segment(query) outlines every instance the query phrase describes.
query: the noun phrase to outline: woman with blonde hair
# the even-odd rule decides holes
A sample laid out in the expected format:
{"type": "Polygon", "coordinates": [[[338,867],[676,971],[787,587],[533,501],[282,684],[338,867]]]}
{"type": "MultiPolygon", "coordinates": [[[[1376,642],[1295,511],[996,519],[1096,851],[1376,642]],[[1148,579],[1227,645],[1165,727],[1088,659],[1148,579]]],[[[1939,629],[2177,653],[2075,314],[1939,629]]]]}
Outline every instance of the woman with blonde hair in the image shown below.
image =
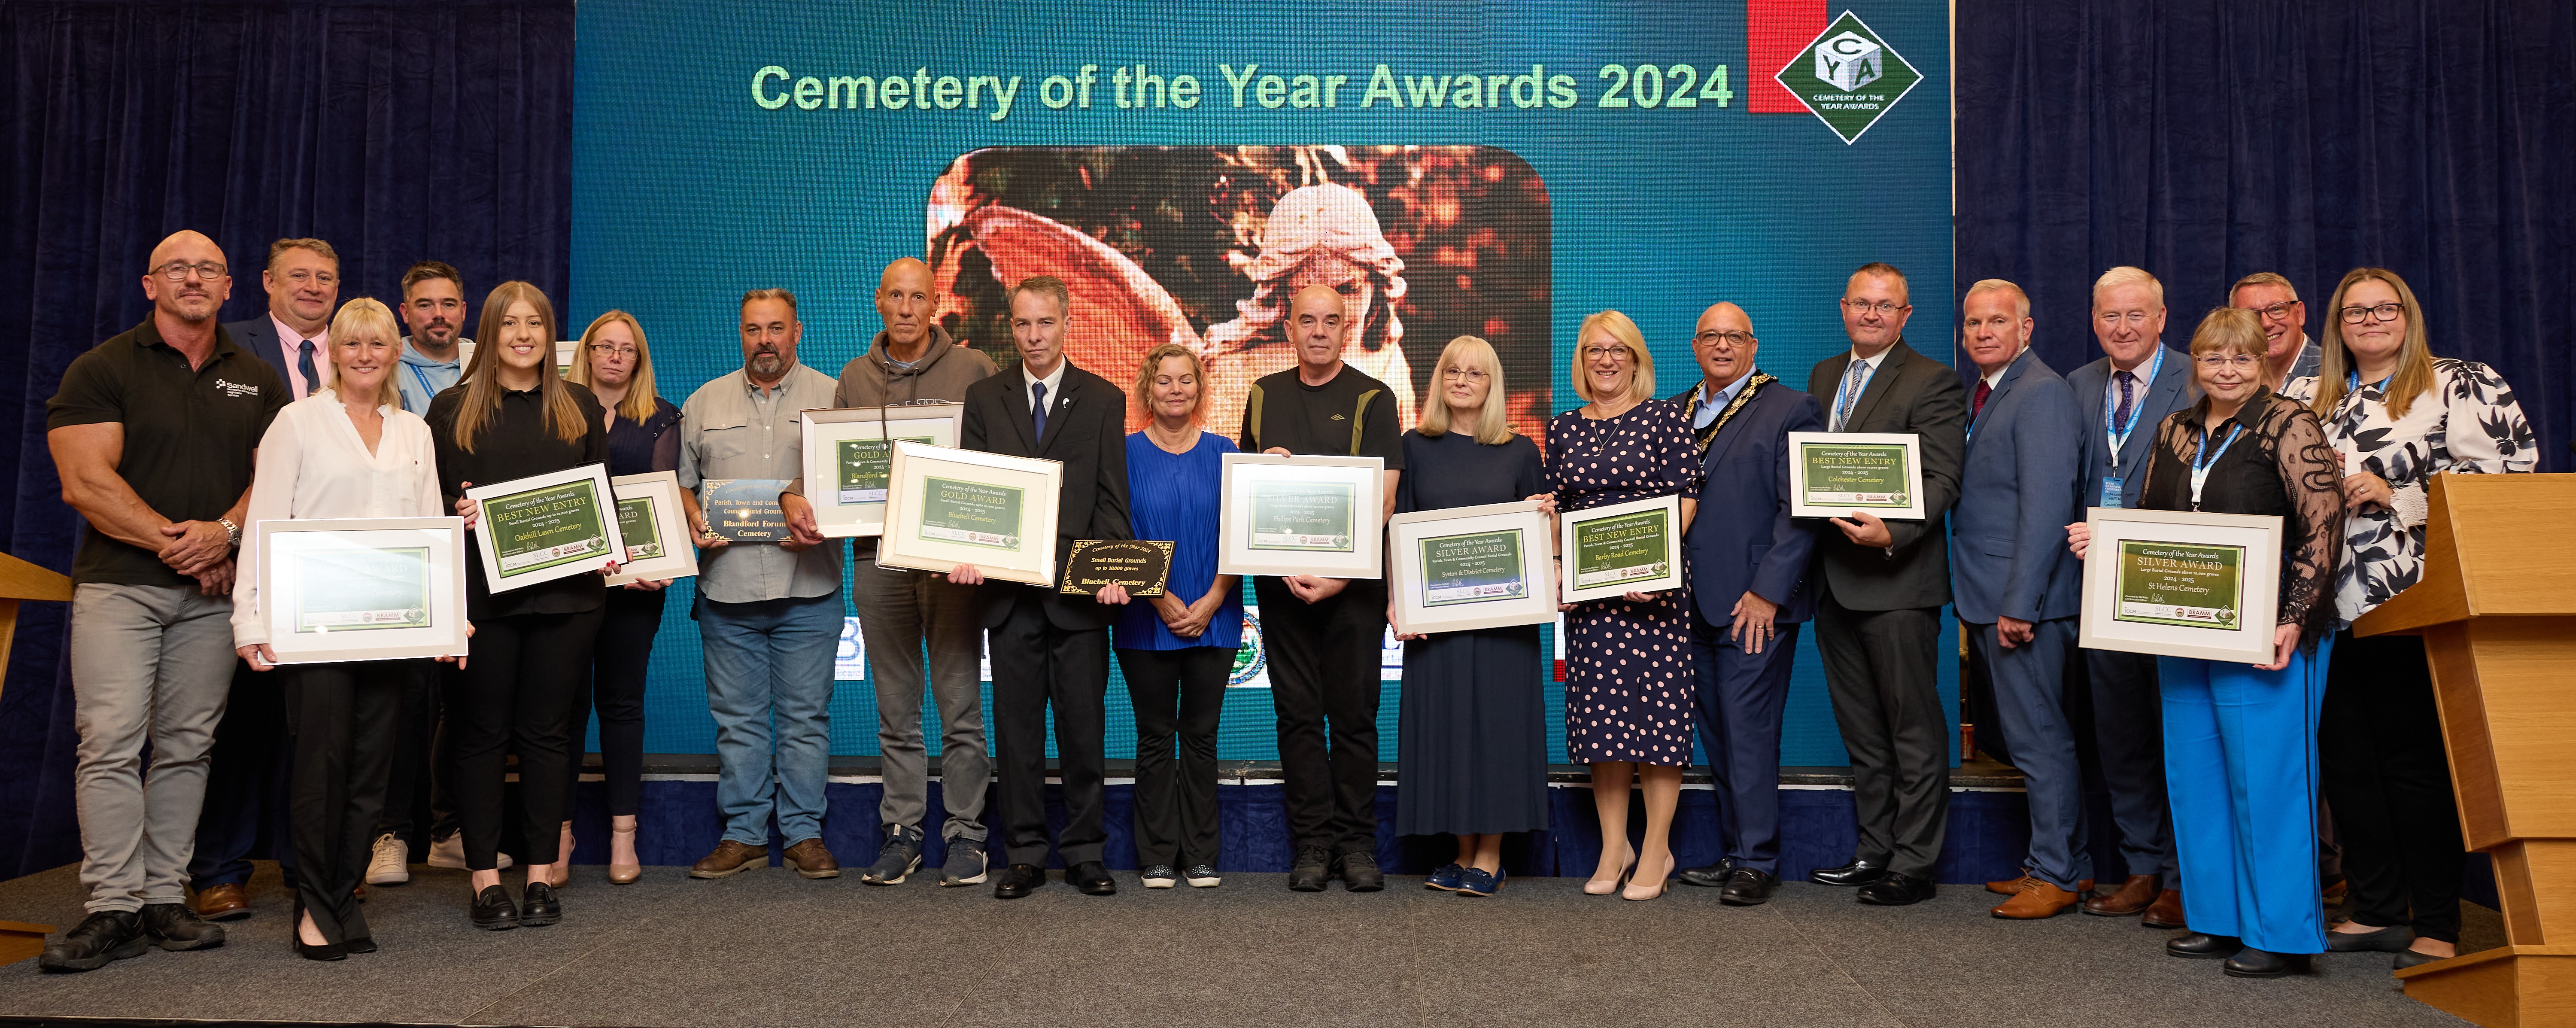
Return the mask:
{"type": "MultiPolygon", "coordinates": [[[[1566,724],[1569,759],[1590,765],[1602,850],[1585,892],[1642,901],[1660,896],[1675,867],[1668,841],[1683,771],[1692,762],[1696,682],[1687,588],[1652,594],[1631,591],[1620,597],[1562,606],[1567,637],[1566,724]],[[1627,838],[1627,795],[1632,774],[1642,783],[1647,818],[1641,846],[1627,838]]],[[[1556,416],[1547,427],[1546,483],[1562,512],[1670,495],[1680,495],[1680,533],[1695,515],[1700,476],[1689,408],[1653,397],[1653,366],[1641,333],[1627,316],[1612,309],[1588,316],[1580,327],[1571,372],[1577,393],[1589,403],[1556,416]]]]}
{"type": "MultiPolygon", "coordinates": [[[[1457,858],[1431,874],[1425,886],[1471,896],[1491,896],[1502,884],[1501,846],[1503,834],[1541,830],[1547,825],[1545,684],[1538,626],[1530,625],[1405,636],[1398,734],[1399,784],[1394,831],[1400,835],[1455,834],[1457,858]]],[[[1477,336],[1459,336],[1440,353],[1432,380],[1434,401],[1417,428],[1402,436],[1406,469],[1398,484],[1397,513],[1526,501],[1553,513],[1555,498],[1546,488],[1544,464],[1535,443],[1513,431],[1505,419],[1506,393],[1499,361],[1492,346],[1477,336]]]]}

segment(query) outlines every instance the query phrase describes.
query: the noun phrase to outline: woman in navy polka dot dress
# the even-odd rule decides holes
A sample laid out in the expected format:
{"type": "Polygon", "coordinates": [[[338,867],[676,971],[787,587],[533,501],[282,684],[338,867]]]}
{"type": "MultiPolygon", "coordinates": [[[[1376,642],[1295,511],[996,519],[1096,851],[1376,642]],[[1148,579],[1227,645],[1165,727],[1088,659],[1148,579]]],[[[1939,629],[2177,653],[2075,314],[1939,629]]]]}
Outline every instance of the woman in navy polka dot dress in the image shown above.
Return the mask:
{"type": "MultiPolygon", "coordinates": [[[[1618,890],[1629,900],[1659,897],[1674,867],[1668,839],[1683,772],[1692,760],[1695,678],[1686,590],[1652,594],[1635,593],[1565,607],[1567,639],[1566,721],[1569,758],[1590,765],[1603,842],[1598,864],[1584,890],[1598,896],[1618,890]],[[1642,843],[1632,848],[1627,836],[1627,792],[1632,773],[1642,781],[1647,819],[1642,843]]],[[[1572,376],[1587,406],[1555,416],[1547,429],[1546,478],[1559,510],[1572,511],[1679,493],[1684,528],[1694,514],[1699,475],[1687,409],[1655,398],[1651,358],[1633,321],[1616,311],[1603,311],[1583,321],[1572,376]]]]}

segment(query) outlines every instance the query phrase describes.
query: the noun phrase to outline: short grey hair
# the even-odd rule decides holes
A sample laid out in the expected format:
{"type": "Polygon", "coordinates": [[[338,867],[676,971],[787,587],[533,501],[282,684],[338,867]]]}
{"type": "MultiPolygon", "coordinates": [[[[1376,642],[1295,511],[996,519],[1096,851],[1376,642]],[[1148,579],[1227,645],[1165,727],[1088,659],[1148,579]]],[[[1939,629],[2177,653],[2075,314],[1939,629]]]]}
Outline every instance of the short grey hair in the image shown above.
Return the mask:
{"type": "Polygon", "coordinates": [[[2236,293],[2247,287],[2261,285],[2272,285],[2280,287],[2289,293],[2292,302],[2298,302],[2300,298],[2295,286],[2285,277],[2274,272],[2262,271],[2249,274],[2236,281],[2229,289],[2228,296],[2231,302],[2236,293]]]}
{"type": "Polygon", "coordinates": [[[1981,292],[2009,292],[2016,302],[2017,319],[2028,320],[2031,316],[2031,303],[2025,291],[2016,284],[2007,280],[1990,278],[1978,281],[1970,286],[1961,300],[1964,308],[1966,297],[1972,297],[1981,292]]]}
{"type": "Polygon", "coordinates": [[[746,307],[752,302],[766,300],[782,301],[790,308],[792,317],[798,312],[797,298],[792,292],[784,288],[771,287],[748,290],[743,296],[739,306],[746,307]]]}
{"type": "Polygon", "coordinates": [[[2092,290],[2092,301],[2098,307],[2100,294],[2106,289],[2127,285],[2147,285],[2159,309],[2165,305],[2164,291],[2160,280],[2150,272],[2138,267],[2125,265],[2115,267],[2105,272],[2095,283],[2092,290]]]}
{"type": "Polygon", "coordinates": [[[1017,297],[1023,293],[1032,292],[1050,296],[1058,302],[1060,316],[1070,315],[1070,295],[1068,287],[1059,277],[1042,275],[1025,278],[1008,290],[1005,296],[1005,309],[1015,304],[1017,297]]]}

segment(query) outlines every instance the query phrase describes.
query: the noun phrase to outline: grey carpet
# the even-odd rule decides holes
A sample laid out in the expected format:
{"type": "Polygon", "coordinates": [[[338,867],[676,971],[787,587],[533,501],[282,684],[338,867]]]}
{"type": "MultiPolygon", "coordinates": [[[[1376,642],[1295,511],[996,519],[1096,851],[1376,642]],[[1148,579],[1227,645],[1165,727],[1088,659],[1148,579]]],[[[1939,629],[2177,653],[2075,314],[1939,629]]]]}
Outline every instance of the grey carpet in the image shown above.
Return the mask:
{"type": "MultiPolygon", "coordinates": [[[[638,885],[610,886],[596,866],[578,869],[561,926],[487,934],[468,925],[463,872],[421,871],[409,887],[372,889],[368,911],[383,951],[333,964],[306,963],[285,948],[289,901],[271,864],[252,883],[256,916],[226,925],[232,939],[218,951],[148,954],[86,975],[41,975],[30,961],[0,968],[0,1015],[338,1021],[486,1025],[994,1025],[1626,1025],[1923,1028],[2092,1025],[2455,1026],[2465,1023],[2404,998],[2383,954],[2326,955],[2312,976],[2263,983],[2225,978],[2215,963],[2163,957],[2164,932],[2072,913],[2034,924],[1988,918],[1989,895],[1973,886],[1945,887],[1936,901],[1904,909],[1861,908],[1847,891],[1794,883],[1761,908],[1723,908],[1711,891],[1678,887],[1652,903],[1584,896],[1576,879],[1514,879],[1492,900],[1423,891],[1417,878],[1396,878],[1384,894],[1293,894],[1278,874],[1233,874],[1218,890],[1144,890],[1122,872],[1119,896],[1084,897],[1058,881],[1024,901],[996,902],[985,887],[939,889],[925,876],[888,889],[764,869],[719,882],[689,881],[681,868],[653,867],[638,885]]],[[[70,925],[80,914],[77,874],[69,867],[0,883],[0,918],[70,925]]],[[[2495,913],[2471,907],[2467,949],[2501,944],[2495,913]]]]}

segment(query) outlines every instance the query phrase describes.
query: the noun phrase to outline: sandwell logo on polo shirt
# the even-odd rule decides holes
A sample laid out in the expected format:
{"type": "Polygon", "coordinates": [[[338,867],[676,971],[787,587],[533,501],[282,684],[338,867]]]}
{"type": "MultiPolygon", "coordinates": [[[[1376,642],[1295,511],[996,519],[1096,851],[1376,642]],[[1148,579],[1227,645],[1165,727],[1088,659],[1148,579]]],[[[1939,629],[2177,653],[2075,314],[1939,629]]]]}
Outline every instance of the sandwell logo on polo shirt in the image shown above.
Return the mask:
{"type": "Polygon", "coordinates": [[[256,397],[260,392],[260,387],[255,384],[234,383],[219,377],[214,380],[215,386],[225,394],[227,398],[237,398],[245,396],[256,397]]]}
{"type": "Polygon", "coordinates": [[[1807,46],[1800,59],[1792,60],[1775,75],[1776,80],[1849,145],[1857,140],[1924,77],[1851,11],[1845,11],[1807,46]]]}

